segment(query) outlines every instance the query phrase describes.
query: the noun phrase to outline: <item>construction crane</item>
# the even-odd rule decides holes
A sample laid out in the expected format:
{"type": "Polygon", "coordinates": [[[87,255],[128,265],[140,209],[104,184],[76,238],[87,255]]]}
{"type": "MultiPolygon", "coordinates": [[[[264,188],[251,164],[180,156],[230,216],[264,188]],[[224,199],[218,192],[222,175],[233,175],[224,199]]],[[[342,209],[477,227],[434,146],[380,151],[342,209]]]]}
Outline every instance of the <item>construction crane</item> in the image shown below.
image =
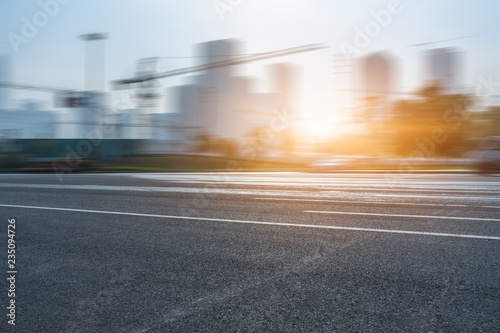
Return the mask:
{"type": "Polygon", "coordinates": [[[168,77],[176,76],[190,73],[197,72],[218,68],[243,64],[263,60],[289,55],[319,50],[327,48],[327,46],[323,44],[311,44],[302,46],[263,53],[258,53],[250,55],[237,56],[231,59],[209,63],[208,64],[185,68],[161,73],[153,74],[141,75],[131,78],[114,81],[114,89],[120,89],[127,88],[133,84],[155,80],[162,79],[168,77]]]}
{"type": "Polygon", "coordinates": [[[56,88],[47,86],[22,84],[10,82],[0,82],[0,87],[2,87],[19,90],[31,90],[49,93],[53,93],[55,97],[54,98],[54,103],[55,107],[64,108],[70,108],[85,107],[89,105],[88,98],[87,96],[83,96],[81,92],[76,90],[56,88]]]}
{"type": "Polygon", "coordinates": [[[31,90],[47,92],[52,93],[59,93],[69,91],[66,89],[62,89],[51,87],[36,85],[19,84],[17,83],[7,82],[3,81],[5,82],[0,82],[0,87],[11,88],[9,89],[27,90],[31,90]]]}
{"type": "MultiPolygon", "coordinates": [[[[24,84],[2,81],[0,83],[0,87],[19,90],[31,90],[49,93],[53,93],[55,96],[54,100],[56,107],[69,107],[72,102],[74,104],[75,101],[70,101],[70,94],[75,90],[64,89],[46,86],[40,85],[24,84]]],[[[80,102],[76,104],[81,104],[80,102]]]]}
{"type": "Polygon", "coordinates": [[[464,36],[446,39],[429,42],[414,44],[408,46],[411,47],[417,47],[417,48],[422,46],[431,45],[452,41],[463,39],[472,38],[476,36],[474,35],[470,35],[468,36],[464,36]]]}
{"type": "MultiPolygon", "coordinates": [[[[138,99],[139,105],[145,108],[154,108],[157,102],[156,99],[162,96],[158,92],[159,80],[164,78],[176,76],[218,68],[244,64],[273,58],[325,49],[327,46],[323,44],[310,44],[297,47],[268,52],[251,54],[227,55],[219,55],[222,57],[228,57],[229,59],[217,61],[202,65],[174,70],[161,73],[156,72],[157,65],[159,58],[151,58],[141,59],[138,64],[138,68],[135,77],[113,81],[113,86],[114,90],[129,89],[137,89],[135,95],[138,99]]],[[[158,127],[150,124],[146,126],[138,124],[139,127],[158,127]]],[[[172,124],[167,126],[174,129],[179,127],[172,124]]]]}

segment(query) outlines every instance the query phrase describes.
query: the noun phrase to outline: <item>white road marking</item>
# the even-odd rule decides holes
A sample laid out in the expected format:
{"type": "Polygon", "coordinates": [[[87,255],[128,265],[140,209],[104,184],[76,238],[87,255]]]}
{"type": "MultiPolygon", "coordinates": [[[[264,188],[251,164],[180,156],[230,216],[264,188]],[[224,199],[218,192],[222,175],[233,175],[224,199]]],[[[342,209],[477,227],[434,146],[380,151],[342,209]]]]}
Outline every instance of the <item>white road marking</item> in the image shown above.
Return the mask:
{"type": "Polygon", "coordinates": [[[350,212],[326,211],[303,211],[304,213],[327,214],[348,215],[371,216],[397,217],[402,217],[434,219],[438,219],[461,220],[484,221],[495,222],[500,222],[500,219],[484,218],[480,218],[458,217],[449,216],[415,215],[393,214],[372,213],[350,212]]]}
{"type": "Polygon", "coordinates": [[[484,208],[491,208],[500,209],[500,206],[475,206],[471,205],[451,204],[438,204],[416,203],[387,202],[375,201],[365,201],[343,200],[338,200],[316,199],[306,199],[284,198],[254,198],[254,200],[282,201],[312,202],[340,203],[368,204],[393,205],[400,205],[423,206],[450,207],[461,207],[484,208]]]}
{"type": "Polygon", "coordinates": [[[393,197],[402,198],[400,197],[409,198],[432,198],[437,199],[435,198],[442,199],[465,199],[486,200],[500,200],[500,196],[497,195],[488,197],[474,196],[461,196],[439,195],[416,195],[396,194],[369,194],[375,197],[393,197]]]}
{"type": "MultiPolygon", "coordinates": [[[[343,203],[366,204],[370,204],[393,205],[401,205],[424,206],[432,206],[461,207],[471,207],[473,206],[454,204],[436,204],[414,203],[405,203],[391,202],[369,201],[359,201],[337,200],[315,199],[306,199],[284,198],[253,198],[256,200],[282,201],[288,201],[311,202],[316,202],[339,203],[343,203]]],[[[481,206],[484,207],[492,208],[490,207],[500,208],[500,207],[490,206],[481,206]]]]}
{"type": "Polygon", "coordinates": [[[311,186],[320,187],[326,189],[335,189],[341,191],[385,191],[435,193],[442,193],[444,192],[452,194],[457,193],[463,193],[464,191],[475,192],[482,194],[500,194],[499,190],[497,187],[493,189],[477,188],[473,187],[469,188],[458,188],[446,187],[446,188],[435,186],[413,186],[405,185],[404,187],[398,186],[376,185],[362,187],[357,184],[347,183],[348,184],[331,183],[326,181],[318,182],[313,182],[307,181],[299,182],[285,181],[281,182],[261,181],[238,181],[219,179],[214,179],[213,181],[201,180],[191,180],[173,179],[168,181],[172,183],[185,184],[207,185],[214,184],[235,185],[258,186],[291,186],[295,187],[302,186],[311,186]],[[356,184],[356,188],[352,186],[356,184]]]}
{"type": "MultiPolygon", "coordinates": [[[[426,190],[430,190],[435,189],[440,192],[443,187],[449,190],[457,190],[499,191],[500,189],[500,182],[486,181],[462,181],[458,183],[455,181],[444,181],[440,180],[426,181],[405,180],[404,182],[387,182],[384,174],[378,175],[376,179],[370,178],[363,178],[363,175],[357,175],[355,179],[347,178],[345,174],[340,177],[318,177],[306,176],[302,173],[236,173],[214,172],[212,173],[195,173],[189,174],[185,173],[165,174],[119,174],[138,178],[177,182],[182,183],[212,183],[266,185],[266,184],[273,185],[333,185],[341,187],[363,186],[369,186],[364,188],[369,189],[386,188],[401,189],[408,188],[426,190]]],[[[468,178],[465,174],[462,178],[468,178]]]]}
{"type": "Polygon", "coordinates": [[[316,229],[324,229],[348,231],[370,232],[379,233],[401,234],[425,236],[445,237],[456,238],[476,239],[487,240],[495,240],[500,241],[500,237],[496,236],[488,236],[464,234],[438,233],[432,232],[413,231],[403,230],[379,229],[369,228],[345,227],[326,225],[297,224],[291,223],[269,222],[243,220],[223,219],[198,217],[178,216],[151,214],[93,210],[64,208],[30,206],[18,205],[0,204],[0,207],[18,208],[25,209],[32,209],[58,211],[90,213],[144,217],[175,219],[204,221],[219,222],[243,224],[262,225],[285,227],[307,228],[316,229]]]}
{"type": "Polygon", "coordinates": [[[5,188],[25,188],[48,189],[75,190],[110,191],[126,191],[149,192],[191,193],[199,195],[210,194],[228,194],[262,196],[281,196],[285,195],[299,197],[333,198],[331,196],[344,197],[348,194],[350,198],[355,196],[363,198],[368,196],[375,197],[418,198],[431,198],[435,200],[456,200],[473,199],[475,202],[480,201],[485,201],[489,204],[500,200],[500,196],[490,195],[486,197],[482,196],[461,196],[439,195],[410,195],[401,193],[399,194],[387,194],[350,192],[339,190],[324,190],[313,193],[309,191],[286,190],[288,191],[269,189],[270,190],[252,189],[235,189],[219,187],[222,185],[214,183],[210,186],[200,187],[169,187],[127,186],[101,185],[71,185],[49,184],[32,184],[10,183],[0,183],[0,189],[5,188]]]}

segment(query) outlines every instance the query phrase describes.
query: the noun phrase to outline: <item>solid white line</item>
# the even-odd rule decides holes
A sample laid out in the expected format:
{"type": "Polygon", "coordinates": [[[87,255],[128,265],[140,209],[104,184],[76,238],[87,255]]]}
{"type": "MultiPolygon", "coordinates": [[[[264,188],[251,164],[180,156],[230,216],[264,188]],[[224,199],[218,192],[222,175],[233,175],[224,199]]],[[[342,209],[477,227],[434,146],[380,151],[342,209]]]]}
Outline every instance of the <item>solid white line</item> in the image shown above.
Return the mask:
{"type": "Polygon", "coordinates": [[[368,204],[396,205],[401,205],[424,206],[435,206],[458,207],[471,207],[467,205],[450,204],[452,205],[446,204],[435,204],[413,203],[404,203],[388,202],[366,201],[359,201],[337,200],[314,199],[310,199],[280,198],[253,198],[256,200],[282,201],[290,201],[317,202],[340,203],[368,204]]]}
{"type": "Polygon", "coordinates": [[[373,191],[371,192],[380,191],[415,192],[443,193],[444,192],[453,194],[456,193],[463,193],[467,191],[472,192],[476,192],[480,194],[496,194],[500,192],[498,188],[491,189],[479,188],[462,188],[436,187],[432,188],[428,186],[421,186],[415,187],[404,185],[404,187],[398,187],[382,185],[377,186],[375,185],[367,187],[353,187],[358,184],[341,184],[330,182],[293,182],[283,181],[279,182],[273,181],[260,181],[232,180],[216,179],[212,181],[191,179],[182,180],[180,179],[171,179],[172,182],[182,184],[217,184],[221,183],[229,185],[242,185],[265,186],[320,186],[326,188],[333,188],[340,191],[373,191]]]}
{"type": "Polygon", "coordinates": [[[464,199],[487,200],[491,201],[496,200],[500,200],[500,196],[483,197],[479,196],[460,196],[440,195],[442,196],[434,195],[421,195],[417,194],[417,195],[395,194],[378,194],[374,193],[376,194],[371,194],[375,197],[382,197],[413,198],[422,198],[443,199],[464,199]]]}
{"type": "Polygon", "coordinates": [[[396,217],[424,218],[429,219],[439,219],[462,220],[485,221],[496,222],[500,222],[500,219],[484,218],[475,218],[463,217],[441,216],[437,216],[415,215],[391,214],[371,213],[346,212],[330,211],[302,211],[305,213],[327,214],[348,215],[372,216],[396,217]]]}
{"type": "Polygon", "coordinates": [[[4,207],[28,209],[34,209],[60,211],[104,214],[119,215],[175,219],[205,221],[220,222],[244,224],[263,225],[286,227],[308,228],[315,229],[324,229],[348,231],[370,232],[414,235],[444,237],[489,240],[496,240],[500,241],[500,237],[494,236],[488,236],[461,234],[439,233],[401,230],[379,229],[368,228],[346,227],[323,225],[297,224],[291,223],[267,222],[258,221],[238,220],[212,218],[177,216],[150,214],[107,211],[91,210],[66,208],[44,207],[32,206],[16,205],[0,204],[0,207],[4,207]]]}
{"type": "Polygon", "coordinates": [[[415,203],[405,203],[391,202],[369,201],[360,201],[338,200],[314,199],[306,199],[284,198],[253,198],[256,200],[281,201],[316,202],[339,203],[345,203],[366,204],[370,204],[393,205],[404,205],[421,206],[454,207],[462,207],[485,208],[493,208],[500,209],[500,206],[474,206],[470,205],[450,204],[437,204],[415,203]]]}
{"type": "MultiPolygon", "coordinates": [[[[48,189],[77,190],[110,191],[127,191],[150,192],[187,193],[229,194],[258,196],[256,195],[272,195],[283,196],[284,192],[280,190],[266,190],[244,189],[236,189],[212,187],[157,187],[135,186],[121,186],[99,185],[69,185],[47,184],[29,184],[7,183],[0,183],[0,190],[3,188],[29,188],[48,189]]],[[[453,199],[470,199],[486,201],[495,201],[500,200],[500,196],[491,196],[487,197],[477,196],[451,196],[423,195],[391,194],[382,194],[369,192],[365,194],[374,197],[380,197],[413,198],[428,198],[444,200],[453,199]]],[[[347,195],[351,196],[355,195],[359,196],[364,194],[339,190],[327,190],[328,194],[334,192],[339,195],[347,195]]],[[[294,190],[292,191],[287,191],[288,195],[307,197],[311,197],[310,193],[304,196],[303,192],[294,190]]],[[[319,195],[324,194],[320,190],[319,195]]],[[[217,186],[215,183],[211,185],[217,186]]]]}

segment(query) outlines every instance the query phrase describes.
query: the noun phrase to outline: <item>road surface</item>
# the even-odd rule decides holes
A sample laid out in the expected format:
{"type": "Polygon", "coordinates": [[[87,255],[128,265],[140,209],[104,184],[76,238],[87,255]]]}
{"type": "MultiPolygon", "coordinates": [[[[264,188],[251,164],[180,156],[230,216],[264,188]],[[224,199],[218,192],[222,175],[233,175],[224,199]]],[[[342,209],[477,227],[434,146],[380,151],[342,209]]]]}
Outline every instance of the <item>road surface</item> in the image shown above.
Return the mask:
{"type": "Polygon", "coordinates": [[[500,177],[467,175],[307,174],[295,173],[173,173],[166,174],[65,174],[61,181],[53,175],[0,175],[0,218],[2,222],[3,276],[7,277],[8,219],[16,219],[16,270],[16,327],[8,324],[8,280],[3,279],[1,332],[369,332],[500,332],[500,177]]]}

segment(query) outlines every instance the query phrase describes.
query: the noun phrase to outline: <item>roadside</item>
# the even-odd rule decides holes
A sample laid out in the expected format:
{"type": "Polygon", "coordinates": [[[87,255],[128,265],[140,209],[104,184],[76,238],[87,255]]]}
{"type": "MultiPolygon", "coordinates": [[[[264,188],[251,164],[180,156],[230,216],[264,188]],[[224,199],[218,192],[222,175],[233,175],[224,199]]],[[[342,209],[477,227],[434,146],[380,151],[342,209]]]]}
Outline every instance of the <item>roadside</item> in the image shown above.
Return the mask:
{"type": "MultiPolygon", "coordinates": [[[[96,159],[85,160],[75,167],[63,169],[64,173],[86,173],[157,172],[269,172],[277,171],[282,172],[314,172],[380,173],[394,172],[401,173],[474,173],[476,172],[469,160],[461,159],[431,159],[421,160],[411,165],[406,159],[380,159],[356,157],[342,158],[318,161],[310,157],[299,158],[295,157],[269,158],[262,158],[253,160],[204,155],[131,155],[115,159],[100,160],[96,159]]],[[[66,161],[60,158],[29,159],[18,163],[7,164],[0,168],[0,173],[50,173],[57,172],[53,165],[67,165],[66,161]]]]}

